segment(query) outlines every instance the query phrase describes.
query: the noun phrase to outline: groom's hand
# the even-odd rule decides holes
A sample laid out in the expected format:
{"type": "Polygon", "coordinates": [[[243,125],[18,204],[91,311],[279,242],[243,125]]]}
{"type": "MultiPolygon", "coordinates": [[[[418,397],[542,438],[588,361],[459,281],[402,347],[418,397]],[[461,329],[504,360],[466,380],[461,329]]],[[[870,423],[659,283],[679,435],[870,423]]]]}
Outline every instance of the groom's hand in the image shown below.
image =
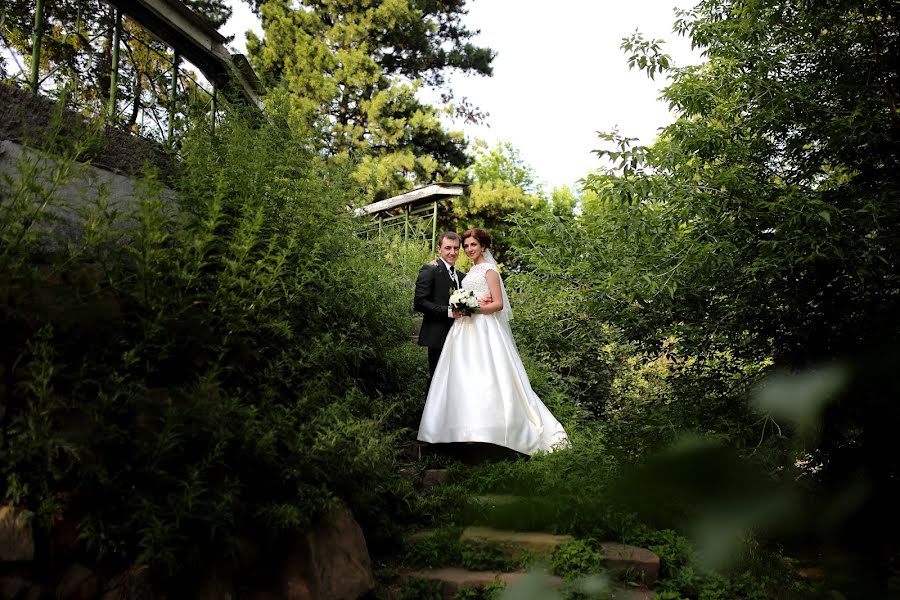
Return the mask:
{"type": "Polygon", "coordinates": [[[457,310],[453,310],[452,313],[454,319],[456,319],[460,318],[464,316],[461,312],[457,310]]]}

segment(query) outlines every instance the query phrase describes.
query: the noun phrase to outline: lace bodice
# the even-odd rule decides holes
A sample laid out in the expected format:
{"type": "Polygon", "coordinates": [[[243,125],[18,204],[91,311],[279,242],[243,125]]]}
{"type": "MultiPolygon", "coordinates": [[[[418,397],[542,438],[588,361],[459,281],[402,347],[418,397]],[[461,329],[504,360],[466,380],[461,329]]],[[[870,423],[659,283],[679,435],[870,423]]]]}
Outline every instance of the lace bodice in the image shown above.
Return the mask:
{"type": "Polygon", "coordinates": [[[486,277],[486,271],[491,270],[498,273],[496,265],[485,262],[474,266],[470,269],[461,283],[461,288],[474,291],[477,298],[480,299],[490,295],[490,291],[486,277]]]}

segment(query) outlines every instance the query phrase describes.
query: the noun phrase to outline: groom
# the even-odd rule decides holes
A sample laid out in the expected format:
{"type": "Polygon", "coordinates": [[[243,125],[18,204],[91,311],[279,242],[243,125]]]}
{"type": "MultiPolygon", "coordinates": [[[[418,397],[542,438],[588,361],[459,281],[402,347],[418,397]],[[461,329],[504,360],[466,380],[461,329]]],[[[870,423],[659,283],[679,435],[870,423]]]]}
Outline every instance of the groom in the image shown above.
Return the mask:
{"type": "Polygon", "coordinates": [[[417,278],[414,297],[414,307],[417,312],[421,312],[424,316],[418,339],[419,346],[428,346],[429,373],[433,375],[446,338],[455,318],[460,315],[449,308],[449,299],[452,291],[459,288],[465,274],[454,269],[459,255],[460,247],[460,237],[454,232],[446,232],[441,235],[438,245],[439,258],[436,263],[427,264],[421,268],[417,278]]]}

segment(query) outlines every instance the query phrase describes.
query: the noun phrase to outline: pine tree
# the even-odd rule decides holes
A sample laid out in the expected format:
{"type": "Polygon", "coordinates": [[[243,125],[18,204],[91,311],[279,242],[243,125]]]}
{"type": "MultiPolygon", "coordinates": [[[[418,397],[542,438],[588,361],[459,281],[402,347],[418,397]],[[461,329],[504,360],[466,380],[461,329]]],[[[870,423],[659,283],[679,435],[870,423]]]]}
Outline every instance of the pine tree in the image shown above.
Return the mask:
{"type": "Polygon", "coordinates": [[[373,200],[435,180],[453,179],[468,162],[463,135],[446,130],[440,119],[440,109],[422,102],[415,94],[424,85],[439,87],[446,84],[446,74],[449,69],[490,76],[493,51],[472,45],[469,40],[477,33],[462,26],[461,19],[466,13],[463,1],[393,0],[389,2],[329,0],[292,3],[285,0],[271,0],[259,6],[265,37],[261,40],[251,34],[248,46],[255,65],[275,94],[288,95],[293,127],[321,133],[323,147],[337,160],[358,160],[355,175],[373,200]]]}

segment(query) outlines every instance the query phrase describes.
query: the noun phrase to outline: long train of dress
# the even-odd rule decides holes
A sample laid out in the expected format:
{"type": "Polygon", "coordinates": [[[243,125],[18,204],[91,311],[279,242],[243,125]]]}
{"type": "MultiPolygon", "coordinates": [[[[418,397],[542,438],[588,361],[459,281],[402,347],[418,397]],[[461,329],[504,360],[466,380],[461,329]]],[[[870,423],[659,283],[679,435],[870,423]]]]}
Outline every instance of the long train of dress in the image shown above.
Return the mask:
{"type": "MultiPolygon", "coordinates": [[[[515,344],[508,322],[496,314],[477,314],[457,319],[450,330],[432,380],[419,428],[418,439],[429,443],[480,442],[502,446],[530,455],[540,451],[548,452],[568,445],[567,434],[562,426],[533,391],[515,344]]],[[[479,264],[470,271],[463,283],[464,288],[473,289],[479,298],[487,295],[486,271],[496,267],[479,264]]]]}

